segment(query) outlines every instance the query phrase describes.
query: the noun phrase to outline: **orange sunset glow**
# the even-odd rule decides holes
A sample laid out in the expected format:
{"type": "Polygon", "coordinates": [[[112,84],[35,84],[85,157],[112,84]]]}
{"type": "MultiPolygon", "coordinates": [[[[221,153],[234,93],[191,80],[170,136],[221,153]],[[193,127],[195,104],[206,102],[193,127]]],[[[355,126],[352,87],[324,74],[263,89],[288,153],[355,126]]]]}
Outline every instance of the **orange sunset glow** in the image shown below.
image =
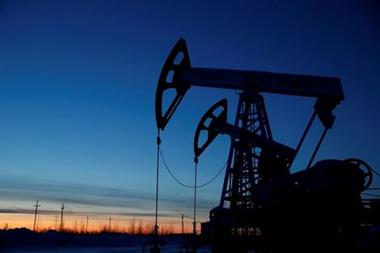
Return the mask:
{"type": "MultiPolygon", "coordinates": [[[[132,218],[117,216],[111,216],[111,232],[118,232],[136,234],[148,234],[152,233],[152,229],[153,220],[145,218],[132,218]]],[[[34,215],[30,214],[0,214],[0,228],[4,229],[21,228],[25,227],[31,230],[33,229],[34,215]]],[[[57,215],[37,215],[36,230],[40,232],[50,230],[60,230],[60,217],[58,213],[57,215]]],[[[86,233],[86,228],[87,216],[68,216],[64,218],[64,230],[81,233],[86,233]]],[[[101,231],[109,232],[109,217],[101,216],[97,216],[95,217],[89,217],[88,221],[87,232],[91,233],[94,232],[103,232],[101,231]]],[[[176,219],[172,218],[161,218],[160,233],[164,234],[173,233],[181,233],[182,229],[180,217],[176,219]]],[[[184,221],[184,232],[189,234],[192,230],[191,220],[184,221]]]]}

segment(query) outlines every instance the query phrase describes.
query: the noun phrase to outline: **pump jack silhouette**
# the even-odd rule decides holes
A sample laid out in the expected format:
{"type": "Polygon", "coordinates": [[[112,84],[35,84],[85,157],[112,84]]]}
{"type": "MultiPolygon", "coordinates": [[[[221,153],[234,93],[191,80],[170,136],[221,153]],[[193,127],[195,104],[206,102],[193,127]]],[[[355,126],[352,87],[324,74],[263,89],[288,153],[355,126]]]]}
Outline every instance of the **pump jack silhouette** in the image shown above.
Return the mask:
{"type": "Polygon", "coordinates": [[[332,160],[323,160],[313,164],[314,159],[328,130],[333,127],[335,117],[332,112],[344,98],[341,82],[338,78],[253,71],[191,67],[186,41],[180,39],[170,53],[162,69],[157,86],[155,102],[156,121],[158,132],[164,130],[185,95],[192,86],[240,90],[234,125],[227,122],[228,101],[224,98],[212,106],[201,119],[196,130],[194,140],[194,153],[196,160],[202,154],[220,133],[230,136],[231,142],[226,171],[219,205],[210,211],[210,221],[202,225],[202,237],[211,243],[213,252],[247,252],[251,250],[261,250],[273,252],[290,250],[298,252],[316,252],[343,249],[356,250],[358,234],[362,232],[361,224],[375,224],[378,219],[378,203],[376,210],[374,202],[365,208],[360,194],[369,187],[372,181],[372,168],[360,159],[332,160]],[[316,99],[313,113],[299,142],[295,149],[275,141],[272,135],[262,93],[270,93],[308,97],[316,99]],[[301,147],[310,128],[317,116],[325,128],[305,170],[290,174],[290,167],[301,147]],[[173,90],[176,95],[165,109],[163,103],[165,94],[173,90]]]}

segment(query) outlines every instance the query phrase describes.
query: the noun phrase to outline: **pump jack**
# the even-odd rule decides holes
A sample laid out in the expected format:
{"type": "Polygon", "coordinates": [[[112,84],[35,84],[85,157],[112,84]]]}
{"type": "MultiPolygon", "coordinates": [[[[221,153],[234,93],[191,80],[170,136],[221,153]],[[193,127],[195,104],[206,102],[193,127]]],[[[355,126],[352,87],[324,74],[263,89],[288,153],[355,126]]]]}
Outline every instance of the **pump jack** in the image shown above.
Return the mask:
{"type": "Polygon", "coordinates": [[[345,98],[339,78],[252,71],[192,67],[185,40],[180,39],[170,53],[162,69],[157,86],[155,103],[157,128],[163,131],[187,92],[192,86],[240,90],[234,125],[227,122],[227,100],[223,99],[212,106],[202,117],[195,132],[194,143],[194,154],[197,159],[220,133],[231,136],[231,143],[223,186],[219,205],[210,211],[210,222],[202,224],[202,235],[211,240],[213,252],[246,252],[250,250],[285,251],[283,250],[303,251],[326,250],[327,244],[330,249],[344,246],[351,247],[354,242],[352,239],[358,232],[364,210],[360,194],[372,183],[372,169],[364,162],[358,159],[336,160],[323,160],[311,165],[328,129],[332,128],[335,118],[331,111],[345,98]],[[273,139],[262,93],[272,93],[315,98],[314,112],[295,150],[273,139]],[[290,174],[290,168],[316,116],[318,117],[325,129],[306,169],[290,174]],[[170,90],[175,91],[175,96],[167,108],[163,108],[163,96],[170,90]],[[202,134],[207,138],[200,144],[202,134]]]}

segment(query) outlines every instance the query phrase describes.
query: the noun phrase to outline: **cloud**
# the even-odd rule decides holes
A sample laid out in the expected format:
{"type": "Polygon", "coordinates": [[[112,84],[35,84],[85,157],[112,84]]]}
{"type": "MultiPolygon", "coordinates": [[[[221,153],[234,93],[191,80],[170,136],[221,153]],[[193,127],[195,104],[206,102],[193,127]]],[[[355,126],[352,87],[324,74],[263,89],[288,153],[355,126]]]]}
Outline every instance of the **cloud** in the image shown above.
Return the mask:
{"type": "MultiPolygon", "coordinates": [[[[133,189],[117,188],[86,184],[79,184],[70,182],[50,181],[46,181],[38,179],[10,176],[0,178],[0,191],[4,197],[6,195],[5,201],[34,201],[38,199],[41,203],[46,202],[61,204],[65,202],[65,206],[72,206],[71,210],[67,211],[73,215],[82,215],[86,212],[86,215],[120,215],[131,216],[150,217],[154,215],[154,205],[155,197],[154,192],[137,191],[133,189]]],[[[160,216],[168,217],[174,214],[180,208],[182,212],[191,213],[193,203],[191,197],[183,197],[177,194],[165,194],[160,196],[160,216]]],[[[0,212],[7,213],[21,213],[28,214],[32,213],[33,209],[25,206],[21,206],[16,208],[6,208],[0,209],[0,212]]],[[[201,198],[198,201],[198,212],[206,214],[213,204],[209,201],[201,198]]],[[[41,209],[40,213],[51,214],[57,214],[57,210],[41,209]]]]}
{"type": "MultiPolygon", "coordinates": [[[[119,216],[140,217],[155,217],[154,213],[132,212],[104,212],[72,211],[67,211],[66,210],[65,215],[78,216],[107,216],[112,215],[119,216]]],[[[0,213],[5,214],[34,214],[34,210],[31,209],[15,208],[10,209],[6,208],[0,208],[0,213]]],[[[48,210],[40,209],[37,214],[44,215],[57,215],[59,211],[55,210],[48,210]]],[[[162,217],[172,217],[172,214],[167,213],[163,213],[159,215],[162,217]]]]}

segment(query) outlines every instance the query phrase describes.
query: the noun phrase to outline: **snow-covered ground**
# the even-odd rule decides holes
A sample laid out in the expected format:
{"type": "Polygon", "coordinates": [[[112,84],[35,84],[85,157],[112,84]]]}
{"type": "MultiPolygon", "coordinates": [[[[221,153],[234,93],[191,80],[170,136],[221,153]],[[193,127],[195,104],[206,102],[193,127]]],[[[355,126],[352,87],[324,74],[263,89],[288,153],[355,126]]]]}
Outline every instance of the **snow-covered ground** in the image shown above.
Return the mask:
{"type": "MultiPolygon", "coordinates": [[[[16,249],[0,251],[6,253],[140,253],[144,252],[142,247],[127,247],[113,248],[107,247],[109,248],[101,247],[103,248],[83,247],[79,247],[75,248],[47,248],[37,249],[39,248],[31,249],[16,249]]],[[[169,246],[161,249],[161,253],[176,253],[180,252],[178,244],[177,245],[169,246]]],[[[210,249],[206,248],[202,248],[197,251],[199,253],[211,253],[210,249]]],[[[148,253],[151,251],[147,248],[144,253],[148,253]]]]}

